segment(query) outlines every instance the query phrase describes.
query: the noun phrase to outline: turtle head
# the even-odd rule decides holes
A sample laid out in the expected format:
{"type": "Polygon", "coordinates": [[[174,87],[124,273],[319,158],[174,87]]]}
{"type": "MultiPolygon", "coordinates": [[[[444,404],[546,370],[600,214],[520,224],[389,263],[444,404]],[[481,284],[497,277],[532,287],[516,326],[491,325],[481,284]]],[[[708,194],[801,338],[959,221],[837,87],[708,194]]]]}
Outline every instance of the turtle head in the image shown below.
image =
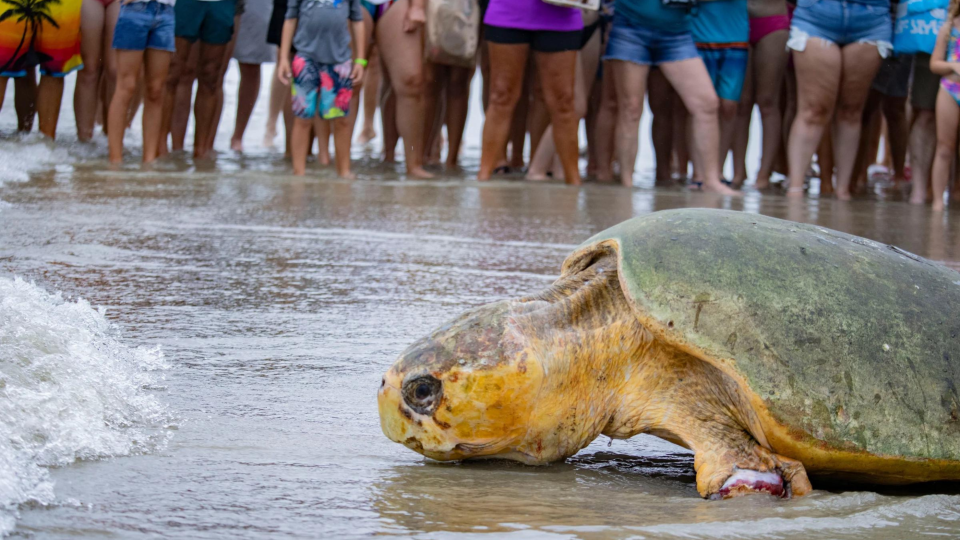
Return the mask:
{"type": "Polygon", "coordinates": [[[514,454],[528,429],[528,423],[543,376],[541,368],[528,354],[513,327],[514,301],[491,304],[469,311],[408,348],[383,377],[378,397],[381,426],[386,436],[428,457],[439,460],[455,460],[493,456],[530,461],[514,454]]]}
{"type": "Polygon", "coordinates": [[[622,398],[621,391],[647,338],[621,293],[616,270],[616,258],[603,250],[567,267],[563,276],[548,289],[522,299],[491,304],[468,312],[407,349],[385,375],[378,395],[382,430],[391,439],[438,461],[496,456],[536,465],[572,456],[600,434],[614,416],[622,398]]]}

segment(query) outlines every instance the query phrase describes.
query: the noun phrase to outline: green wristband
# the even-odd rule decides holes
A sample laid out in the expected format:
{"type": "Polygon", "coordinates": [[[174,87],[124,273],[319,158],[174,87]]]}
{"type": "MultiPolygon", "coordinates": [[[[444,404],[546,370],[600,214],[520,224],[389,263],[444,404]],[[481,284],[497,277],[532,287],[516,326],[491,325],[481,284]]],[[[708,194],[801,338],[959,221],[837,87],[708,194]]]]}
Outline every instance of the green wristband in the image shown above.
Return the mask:
{"type": "Polygon", "coordinates": [[[354,60],[355,65],[356,64],[365,67],[368,65],[368,61],[362,58],[358,58],[354,60]]]}

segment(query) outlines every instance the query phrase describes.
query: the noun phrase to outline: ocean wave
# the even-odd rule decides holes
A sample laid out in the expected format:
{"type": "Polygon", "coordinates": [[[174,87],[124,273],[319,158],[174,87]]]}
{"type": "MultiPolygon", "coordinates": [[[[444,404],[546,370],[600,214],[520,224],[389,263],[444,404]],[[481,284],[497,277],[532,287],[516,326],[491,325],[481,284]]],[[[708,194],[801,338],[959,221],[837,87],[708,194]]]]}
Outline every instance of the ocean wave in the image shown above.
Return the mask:
{"type": "Polygon", "coordinates": [[[0,537],[14,530],[19,505],[29,502],[48,504],[54,503],[54,487],[47,468],[66,465],[77,461],[151,452],[163,447],[171,434],[166,427],[172,418],[167,408],[147,389],[156,387],[162,379],[162,370],[168,367],[160,350],[126,345],[121,340],[119,328],[105,318],[103,308],[95,309],[85,300],[68,301],[19,278],[0,278],[0,537]]]}

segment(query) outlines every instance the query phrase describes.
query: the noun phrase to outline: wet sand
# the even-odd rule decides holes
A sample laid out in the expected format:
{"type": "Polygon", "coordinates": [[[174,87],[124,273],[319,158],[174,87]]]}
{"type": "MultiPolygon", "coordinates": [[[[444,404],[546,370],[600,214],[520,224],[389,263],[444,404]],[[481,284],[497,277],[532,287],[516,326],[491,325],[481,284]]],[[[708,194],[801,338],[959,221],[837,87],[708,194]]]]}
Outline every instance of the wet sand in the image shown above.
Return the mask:
{"type": "MultiPolygon", "coordinates": [[[[49,503],[20,505],[14,538],[351,538],[375,535],[424,538],[598,539],[603,538],[902,538],[960,536],[960,497],[950,485],[921,490],[883,490],[834,485],[789,502],[759,496],[718,503],[700,500],[694,488],[693,459],[687,451],[651,437],[596,442],[566,463],[537,468],[499,462],[443,464],[428,461],[381,435],[375,402],[381,374],[410,342],[467,308],[541,289],[556,277],[565,254],[587,237],[622,220],[660,210],[690,206],[734,209],[813,223],[891,244],[960,269],[960,219],[903,203],[900,195],[887,192],[849,203],[813,198],[791,204],[781,196],[751,192],[739,201],[679,189],[653,189],[649,177],[635,190],[593,184],[580,188],[506,180],[481,184],[467,179],[476,170],[478,114],[472,113],[462,175],[420,182],[402,180],[402,168],[381,165],[358,148],[358,182],[338,181],[329,170],[311,166],[306,179],[293,178],[278,155],[257,149],[248,157],[223,156],[216,164],[196,164],[177,156],[145,171],[133,163],[114,171],[105,165],[103,145],[0,142],[0,280],[19,276],[41,289],[104,307],[124,346],[160,347],[169,368],[157,370],[142,392],[157,399],[169,412],[158,429],[169,441],[53,469],[54,493],[49,503]]],[[[81,386],[71,378],[91,375],[65,369],[44,380],[51,392],[81,386]]],[[[6,421],[17,435],[34,435],[29,409],[6,421]]],[[[32,312],[26,327],[39,331],[50,324],[48,307],[32,312]]],[[[66,402],[63,433],[90,427],[70,418],[66,402]]],[[[66,443],[65,434],[47,434],[51,453],[66,443]]],[[[221,148],[233,125],[229,117],[221,127],[221,148]]],[[[0,125],[9,127],[11,106],[7,106],[0,125]]],[[[16,509],[0,508],[0,523],[16,509]]],[[[262,101],[252,125],[262,123],[262,101]]],[[[76,317],[94,317],[86,307],[76,317]]]]}
{"type": "Polygon", "coordinates": [[[643,435],[629,441],[598,441],[566,463],[540,469],[506,463],[436,464],[388,441],[379,431],[375,394],[381,373],[407,344],[466,308],[536,290],[549,284],[572,247],[592,234],[629,217],[684,206],[730,208],[814,223],[882,241],[959,268],[958,220],[899,202],[810,200],[791,204],[782,197],[750,193],[739,201],[679,190],[626,189],[592,184],[583,188],[505,181],[482,184],[458,178],[419,182],[370,179],[392,175],[380,165],[361,165],[361,181],[345,182],[328,177],[297,179],[280,172],[273,157],[230,162],[204,171],[175,160],[166,174],[133,169],[110,173],[97,164],[31,175],[30,181],[0,187],[0,275],[15,275],[104,307],[130,344],[160,346],[171,366],[153,392],[173,413],[172,439],[164,449],[142,455],[80,463],[54,470],[56,503],[22,509],[16,535],[30,538],[175,536],[197,538],[413,536],[423,538],[473,537],[508,538],[902,538],[923,535],[960,535],[960,497],[947,493],[824,491],[791,502],[758,497],[719,503],[700,500],[695,493],[691,454],[677,447],[643,435]]]}

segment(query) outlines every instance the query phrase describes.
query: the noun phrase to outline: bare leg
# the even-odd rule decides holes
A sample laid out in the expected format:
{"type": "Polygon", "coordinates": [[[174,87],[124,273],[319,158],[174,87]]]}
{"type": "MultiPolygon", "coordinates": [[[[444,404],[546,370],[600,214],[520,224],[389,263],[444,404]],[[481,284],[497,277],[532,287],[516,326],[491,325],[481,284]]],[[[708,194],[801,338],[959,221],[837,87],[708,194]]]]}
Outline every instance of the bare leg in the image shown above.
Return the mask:
{"type": "Polygon", "coordinates": [[[888,143],[894,171],[894,183],[899,184],[905,181],[905,166],[908,136],[906,109],[906,98],[885,96],[882,103],[883,114],[887,122],[888,130],[888,143]]]}
{"type": "Polygon", "coordinates": [[[363,126],[357,142],[362,145],[366,144],[373,140],[376,136],[376,130],[374,126],[375,113],[378,105],[381,67],[379,60],[379,54],[376,48],[373,48],[369,56],[368,69],[364,75],[364,89],[362,94],[363,112],[363,126]]]}
{"type": "Polygon", "coordinates": [[[860,194],[865,193],[868,180],[868,168],[876,160],[881,132],[881,119],[880,106],[882,95],[871,88],[862,113],[862,124],[861,131],[863,135],[860,139],[850,185],[851,194],[860,194]]]}
{"type": "Polygon", "coordinates": [[[597,179],[601,182],[610,182],[614,181],[612,166],[614,158],[614,147],[618,121],[617,98],[614,76],[615,69],[610,61],[605,61],[601,86],[601,102],[597,117],[596,135],[597,157],[597,179]]]}
{"type": "Polygon", "coordinates": [[[458,159],[469,110],[470,84],[476,68],[450,67],[447,88],[446,121],[448,136],[448,152],[446,162],[446,169],[451,170],[458,168],[458,159]]]}
{"type": "Polygon", "coordinates": [[[673,121],[672,117],[673,109],[673,93],[667,80],[659,69],[651,69],[648,79],[648,98],[651,111],[653,115],[652,126],[652,140],[655,154],[656,166],[655,181],[657,185],[669,185],[672,179],[671,168],[671,160],[673,136],[673,121]]]}
{"type": "Polygon", "coordinates": [[[409,176],[424,178],[433,177],[422,168],[423,145],[423,120],[424,111],[422,60],[422,28],[412,32],[404,32],[403,23],[409,0],[398,0],[391,8],[386,11],[377,23],[376,33],[381,55],[390,74],[390,79],[393,90],[397,97],[397,126],[403,141],[407,172],[409,176]]]}
{"type": "Polygon", "coordinates": [[[510,125],[517,102],[520,98],[529,52],[529,45],[507,45],[488,42],[487,47],[491,67],[489,81],[489,99],[483,129],[483,137],[480,168],[478,175],[478,180],[488,180],[497,166],[509,135],[510,125]]]}
{"type": "MultiPolygon", "coordinates": [[[[224,90],[223,88],[225,76],[227,70],[234,51],[238,34],[240,29],[241,15],[235,15],[233,28],[234,30],[231,39],[226,45],[222,53],[222,57],[219,67],[218,79],[215,88],[215,97],[213,113],[210,118],[205,137],[202,141],[200,155],[209,157],[212,153],[221,118],[224,101],[224,90]]],[[[196,143],[194,153],[197,155],[196,143]]]]}
{"type": "Polygon", "coordinates": [[[936,122],[933,110],[917,109],[910,134],[910,151],[912,171],[912,184],[910,200],[910,204],[924,204],[927,197],[927,184],[930,179],[931,168],[934,156],[934,150],[936,143],[936,122]]]}
{"type": "Polygon", "coordinates": [[[643,101],[650,67],[619,60],[607,61],[613,68],[616,87],[618,119],[617,124],[617,150],[620,166],[621,183],[625,186],[632,187],[639,142],[638,135],[639,125],[643,109],[643,101]]]}
{"type": "Polygon", "coordinates": [[[127,123],[126,114],[137,85],[137,80],[141,72],[144,56],[144,51],[118,50],[117,54],[118,66],[118,76],[116,88],[113,99],[110,104],[108,114],[108,127],[109,159],[111,163],[121,163],[123,156],[123,138],[127,123]]]}
{"type": "Polygon", "coordinates": [[[864,105],[872,82],[880,66],[882,60],[875,45],[863,43],[853,43],[842,48],[842,74],[836,112],[836,129],[835,152],[837,163],[837,199],[850,200],[849,189],[862,125],[861,120],[864,105]]]}
{"type": "Polygon", "coordinates": [[[932,209],[937,212],[944,211],[944,193],[951,175],[951,166],[956,155],[957,133],[957,127],[960,122],[960,108],[950,94],[941,88],[937,95],[936,110],[936,124],[937,138],[936,151],[932,171],[932,192],[933,198],[932,209]]]}
{"type": "Polygon", "coordinates": [[[55,140],[56,133],[56,129],[59,117],[61,106],[64,87],[64,79],[61,77],[41,76],[38,91],[37,107],[39,119],[39,131],[44,135],[55,140]]]}
{"type": "Polygon", "coordinates": [[[198,76],[198,87],[194,107],[195,128],[194,153],[195,158],[208,158],[207,142],[213,138],[210,132],[214,127],[216,111],[218,86],[221,81],[220,74],[225,55],[226,45],[217,45],[201,42],[197,72],[198,76]]]}
{"type": "Polygon", "coordinates": [[[786,44],[789,34],[787,30],[780,30],[769,34],[759,41],[753,49],[753,58],[754,92],[756,104],[760,110],[762,127],[762,146],[761,161],[757,176],[756,187],[762,189],[768,187],[774,164],[781,145],[782,117],[779,101],[788,58],[786,51],[786,44]]]}
{"type": "Polygon", "coordinates": [[[25,76],[14,79],[15,102],[15,108],[18,120],[18,132],[30,132],[32,129],[36,112],[37,90],[36,70],[30,69],[25,76]]]}
{"type": "Polygon", "coordinates": [[[733,187],[740,189],[747,179],[746,154],[749,142],[749,132],[755,100],[754,77],[753,73],[755,57],[754,47],[750,49],[741,100],[738,105],[731,148],[732,154],[734,173],[732,180],[733,187]]]}
{"type": "Polygon", "coordinates": [[[841,51],[836,45],[822,41],[818,38],[810,38],[804,51],[794,51],[793,55],[797,72],[798,94],[798,111],[791,130],[788,146],[790,174],[788,196],[802,196],[805,177],[815,151],[832,116],[839,90],[842,65],[841,51]]]}
{"type": "Polygon", "coordinates": [[[396,159],[395,155],[397,143],[400,141],[400,135],[397,126],[397,102],[396,95],[390,86],[390,78],[385,68],[381,63],[381,75],[382,79],[381,90],[381,100],[380,105],[383,130],[383,155],[385,163],[395,163],[396,159]]]}
{"type": "Polygon", "coordinates": [[[350,152],[352,132],[352,125],[348,118],[342,118],[332,121],[332,128],[334,141],[336,165],[338,176],[345,179],[354,179],[355,175],[351,171],[351,160],[350,152]]]}
{"type": "MultiPolygon", "coordinates": [[[[103,4],[97,1],[90,1],[81,3],[81,54],[84,66],[77,74],[76,84],[74,96],[74,109],[78,139],[82,142],[89,141],[93,136],[94,126],[100,85],[101,65],[105,11],[103,4]]],[[[106,52],[112,52],[109,48],[106,52]]]]}
{"type": "Polygon", "coordinates": [[[266,148],[273,148],[275,139],[277,134],[277,123],[287,97],[290,93],[290,89],[282,84],[277,77],[276,68],[276,63],[271,78],[271,84],[268,109],[263,145],[266,148]]]}
{"type": "Polygon", "coordinates": [[[305,173],[306,159],[311,141],[311,134],[312,121],[296,117],[293,123],[291,141],[291,153],[293,168],[293,175],[302,177],[305,173]]]}
{"type": "Polygon", "coordinates": [[[239,63],[240,74],[235,129],[231,139],[231,149],[238,152],[242,152],[243,148],[242,142],[243,136],[259,95],[261,83],[261,66],[257,64],[251,64],[239,63]]]}
{"type": "Polygon", "coordinates": [[[720,144],[720,131],[718,111],[719,101],[702,60],[696,58],[661,64],[660,68],[680,96],[692,117],[694,152],[698,154],[703,165],[703,190],[739,197],[740,193],[722,184],[718,159],[720,144]]]}
{"type": "Polygon", "coordinates": [[[330,121],[314,122],[314,133],[318,142],[318,150],[317,159],[318,163],[325,166],[331,164],[330,153],[331,125],[330,121]]]}
{"type": "MultiPolygon", "coordinates": [[[[144,149],[143,150],[143,163],[153,162],[158,156],[158,152],[166,81],[169,68],[173,56],[170,52],[153,49],[147,49],[144,53],[145,75],[145,82],[143,90],[143,104],[142,127],[144,149]]],[[[117,114],[123,113],[121,108],[117,114]]]]}
{"type": "Polygon", "coordinates": [[[445,89],[448,74],[447,66],[424,61],[423,65],[424,83],[424,106],[423,125],[424,141],[423,145],[424,151],[424,162],[428,164],[434,164],[439,161],[438,156],[436,162],[431,159],[433,150],[442,134],[444,100],[440,93],[445,89]]]}
{"type": "MultiPolygon", "coordinates": [[[[188,63],[194,44],[183,38],[176,38],[176,51],[168,72],[167,87],[164,96],[164,102],[161,126],[161,133],[158,152],[161,157],[168,153],[167,136],[171,131],[171,127],[176,108],[180,110],[178,87],[183,73],[188,63]]],[[[185,112],[189,115],[189,106],[185,112]]]]}
{"type": "MultiPolygon", "coordinates": [[[[544,97],[550,114],[556,151],[562,165],[566,184],[580,185],[578,130],[581,113],[577,109],[575,89],[576,85],[577,51],[566,51],[555,53],[547,53],[537,52],[535,55],[540,77],[543,82],[544,97]]],[[[585,113],[586,101],[582,99],[582,112],[585,113]]]]}

